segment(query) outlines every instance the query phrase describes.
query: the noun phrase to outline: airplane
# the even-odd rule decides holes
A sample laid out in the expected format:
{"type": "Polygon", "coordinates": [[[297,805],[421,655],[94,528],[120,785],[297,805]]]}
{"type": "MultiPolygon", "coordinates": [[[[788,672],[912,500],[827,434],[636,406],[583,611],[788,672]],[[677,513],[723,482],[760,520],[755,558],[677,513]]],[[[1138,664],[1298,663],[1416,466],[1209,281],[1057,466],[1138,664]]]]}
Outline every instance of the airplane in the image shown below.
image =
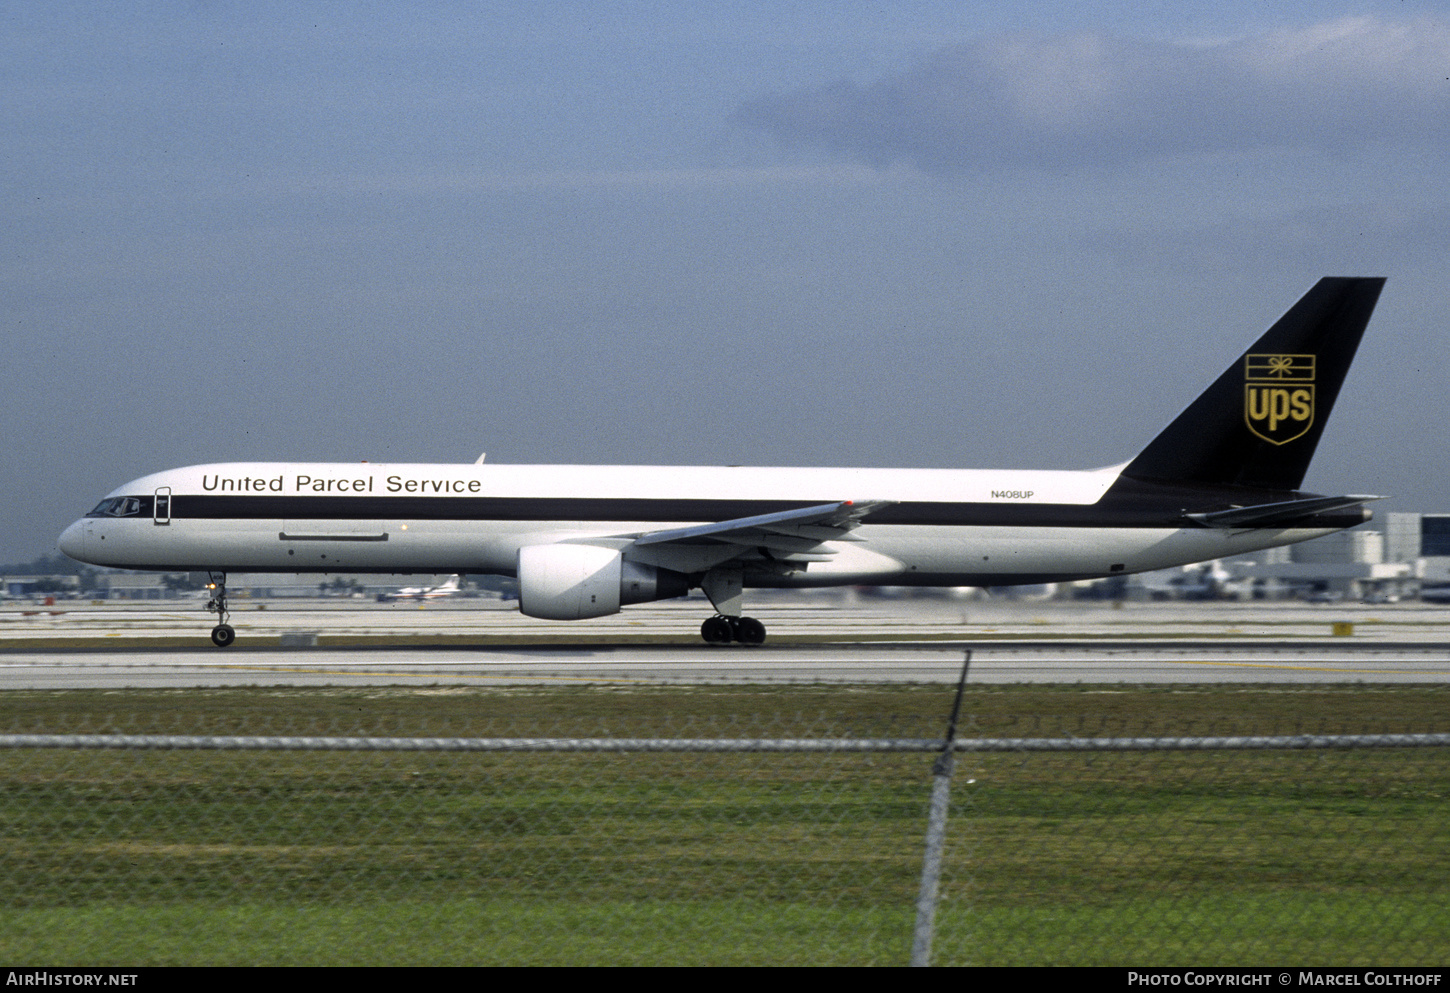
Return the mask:
{"type": "Polygon", "coordinates": [[[383,601],[392,600],[423,600],[448,597],[461,593],[461,575],[453,574],[442,583],[432,587],[405,587],[390,593],[380,594],[378,599],[383,601]]]}
{"type": "Polygon", "coordinates": [[[210,571],[219,586],[207,609],[218,614],[211,641],[221,648],[233,643],[224,581],[228,571],[496,574],[517,578],[521,613],[543,619],[578,620],[617,614],[624,606],[679,597],[700,587],[716,611],[701,624],[701,636],[710,645],[759,645],[767,637],[763,623],[742,614],[745,589],[874,585],[951,587],[1029,585],[1119,576],[1215,559],[1319,537],[1369,521],[1368,495],[1323,496],[1298,490],[1385,281],[1381,278],[1327,277],[1317,283],[1133,459],[1117,466],[1085,471],[834,468],[322,463],[222,463],[178,468],[145,476],[116,488],[58,538],[63,553],[96,566],[169,571],[210,571]]]}
{"type": "Polygon", "coordinates": [[[1173,570],[1144,575],[1140,581],[1149,595],[1156,599],[1212,600],[1227,596],[1235,576],[1217,560],[1196,565],[1186,565],[1173,570]]]}

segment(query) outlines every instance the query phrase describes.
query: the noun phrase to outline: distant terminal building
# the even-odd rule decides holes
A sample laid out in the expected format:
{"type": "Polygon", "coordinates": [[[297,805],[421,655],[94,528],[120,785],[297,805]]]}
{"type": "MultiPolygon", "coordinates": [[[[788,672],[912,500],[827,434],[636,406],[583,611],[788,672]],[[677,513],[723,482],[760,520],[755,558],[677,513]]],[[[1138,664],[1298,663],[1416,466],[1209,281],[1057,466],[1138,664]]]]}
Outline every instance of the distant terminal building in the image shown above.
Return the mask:
{"type": "Polygon", "coordinates": [[[1450,602],[1450,514],[1391,512],[1380,516],[1383,530],[1353,529],[1298,544],[1201,564],[1121,578],[1113,595],[1134,599],[1252,599],[1315,598],[1390,602],[1414,598],[1450,602]]]}
{"type": "Polygon", "coordinates": [[[1450,514],[1427,514],[1408,512],[1394,512],[1386,515],[1386,557],[1388,561],[1408,564],[1412,569],[1418,592],[1423,599],[1450,600],[1450,514]]]}
{"type": "Polygon", "coordinates": [[[1131,578],[1140,596],[1184,598],[1275,599],[1288,597],[1362,600],[1369,602],[1390,602],[1417,597],[1450,602],[1450,514],[1392,512],[1382,515],[1383,530],[1352,529],[1298,544],[1176,570],[1131,578]]]}
{"type": "MultiPolygon", "coordinates": [[[[332,575],[324,577],[308,574],[233,574],[228,578],[232,596],[236,598],[274,598],[332,596],[342,595],[342,588],[334,584],[332,575]]],[[[187,599],[205,595],[200,589],[167,582],[169,573],[102,572],[95,577],[95,588],[92,592],[96,598],[112,600],[158,600],[187,599]]],[[[357,577],[374,583],[397,585],[397,581],[389,577],[357,577]]],[[[202,574],[198,574],[188,586],[199,587],[202,574]]],[[[366,588],[359,583],[356,590],[360,595],[366,588]]]]}
{"type": "MultiPolygon", "coordinates": [[[[349,574],[339,575],[259,573],[233,573],[228,576],[230,594],[234,599],[341,598],[373,599],[396,590],[401,586],[422,583],[430,587],[446,581],[447,576],[349,574]]],[[[93,599],[124,601],[150,600],[205,599],[209,594],[203,588],[206,573],[177,574],[127,572],[98,572],[93,578],[93,585],[80,594],[93,599]]],[[[479,595],[479,588],[492,589],[481,582],[465,580],[459,594],[465,598],[479,595]]],[[[75,577],[68,577],[74,586],[75,577]]]]}
{"type": "Polygon", "coordinates": [[[73,595],[79,589],[79,580],[77,576],[64,576],[6,574],[0,576],[0,598],[21,598],[48,595],[73,595]]]}

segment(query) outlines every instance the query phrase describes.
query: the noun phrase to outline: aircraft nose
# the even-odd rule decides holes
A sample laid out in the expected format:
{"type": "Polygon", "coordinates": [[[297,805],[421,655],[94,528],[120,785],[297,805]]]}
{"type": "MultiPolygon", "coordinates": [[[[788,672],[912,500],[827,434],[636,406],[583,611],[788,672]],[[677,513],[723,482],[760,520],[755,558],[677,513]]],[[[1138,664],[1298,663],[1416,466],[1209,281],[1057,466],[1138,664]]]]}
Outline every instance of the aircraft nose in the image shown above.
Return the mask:
{"type": "Polygon", "coordinates": [[[85,561],[85,520],[81,519],[68,526],[58,539],[58,546],[63,553],[72,558],[81,561],[85,561]]]}

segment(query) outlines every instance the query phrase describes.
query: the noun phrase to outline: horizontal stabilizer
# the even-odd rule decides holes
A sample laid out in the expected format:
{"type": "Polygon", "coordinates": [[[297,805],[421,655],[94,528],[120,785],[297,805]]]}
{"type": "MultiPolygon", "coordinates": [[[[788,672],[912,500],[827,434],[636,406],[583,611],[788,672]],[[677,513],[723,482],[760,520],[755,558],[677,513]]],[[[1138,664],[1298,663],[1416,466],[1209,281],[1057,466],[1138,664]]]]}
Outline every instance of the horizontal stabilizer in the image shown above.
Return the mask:
{"type": "Polygon", "coordinates": [[[1224,528],[1290,526],[1315,515],[1362,505],[1367,502],[1384,498],[1370,495],[1348,495],[1335,497],[1320,497],[1278,502],[1199,513],[1189,513],[1184,516],[1210,527],[1224,528]]]}

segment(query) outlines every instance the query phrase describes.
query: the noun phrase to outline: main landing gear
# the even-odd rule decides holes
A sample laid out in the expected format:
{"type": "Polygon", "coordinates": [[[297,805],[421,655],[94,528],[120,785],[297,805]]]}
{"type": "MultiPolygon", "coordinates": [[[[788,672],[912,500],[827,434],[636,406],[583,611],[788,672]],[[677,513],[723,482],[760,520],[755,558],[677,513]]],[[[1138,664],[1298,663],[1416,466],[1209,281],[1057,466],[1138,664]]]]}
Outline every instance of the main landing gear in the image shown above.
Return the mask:
{"type": "Polygon", "coordinates": [[[753,618],[740,616],[743,588],[743,574],[740,569],[718,568],[705,573],[700,585],[717,611],[715,616],[708,619],[702,624],[701,633],[704,640],[710,645],[724,645],[732,642],[752,646],[763,644],[767,631],[761,622],[753,618]]]}
{"type": "Polygon", "coordinates": [[[717,615],[708,619],[702,624],[701,633],[704,640],[711,645],[721,645],[733,642],[751,646],[763,644],[766,636],[766,629],[761,622],[753,618],[717,615]]]}
{"type": "Polygon", "coordinates": [[[219,623],[211,631],[211,639],[216,647],[229,647],[235,640],[236,636],[234,628],[228,624],[229,612],[227,605],[226,580],[226,572],[216,573],[208,572],[208,588],[214,593],[204,608],[209,612],[216,611],[219,623]]]}

